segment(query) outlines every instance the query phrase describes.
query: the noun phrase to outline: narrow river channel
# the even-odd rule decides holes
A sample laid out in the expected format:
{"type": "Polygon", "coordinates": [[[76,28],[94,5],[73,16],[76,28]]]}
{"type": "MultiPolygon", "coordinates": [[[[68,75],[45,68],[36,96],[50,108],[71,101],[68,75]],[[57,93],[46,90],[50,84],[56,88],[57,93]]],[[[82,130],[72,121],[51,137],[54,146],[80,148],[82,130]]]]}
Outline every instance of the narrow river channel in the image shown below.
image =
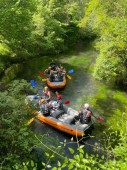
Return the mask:
{"type": "MultiPolygon", "coordinates": [[[[61,57],[59,60],[59,63],[62,63],[66,70],[73,69],[74,71],[75,72],[69,75],[73,78],[71,80],[67,79],[67,84],[65,88],[58,91],[62,94],[63,98],[63,101],[70,100],[70,102],[69,106],[73,108],[74,109],[79,110],[82,104],[89,101],[89,98],[93,96],[97,92],[100,85],[100,83],[96,81],[88,71],[87,70],[88,64],[87,62],[87,68],[83,62],[81,66],[79,62],[78,67],[76,64],[70,63],[67,61],[68,59],[61,57]]],[[[41,82],[38,78],[38,76],[40,72],[45,70],[52,59],[52,58],[57,61],[57,57],[43,57],[41,58],[32,60],[21,64],[21,70],[19,76],[18,74],[18,78],[25,79],[26,79],[29,83],[31,79],[35,80],[37,84],[36,88],[37,92],[42,90],[45,85],[46,85],[45,82],[41,82]],[[44,64],[46,63],[47,65],[44,64]]],[[[70,156],[70,152],[68,151],[68,147],[70,147],[76,149],[78,145],[76,141],[72,142],[71,141],[71,137],[64,133],[57,131],[57,130],[50,127],[43,123],[38,120],[35,120],[33,124],[33,129],[43,135],[46,134],[50,135],[53,138],[57,138],[59,142],[62,142],[66,140],[67,144],[65,148],[64,149],[66,155],[70,156]]],[[[95,126],[95,129],[92,134],[92,135],[96,137],[89,139],[87,139],[85,146],[85,150],[87,153],[91,153],[95,152],[93,150],[95,143],[97,143],[96,134],[99,134],[101,130],[102,132],[102,127],[99,125],[99,126],[97,125],[101,122],[96,122],[94,128],[95,126]]],[[[74,56],[72,55],[69,59],[71,60],[75,59],[75,57],[80,57],[80,60],[86,60],[81,58],[85,57],[84,56],[84,53],[79,53],[78,56],[74,56]]],[[[52,91],[52,97],[54,98],[55,96],[54,91],[52,91]]],[[[94,53],[91,55],[93,58],[94,53]]],[[[89,62],[91,62],[92,58],[91,58],[89,62]]],[[[92,105],[91,108],[92,110],[92,105]]]]}

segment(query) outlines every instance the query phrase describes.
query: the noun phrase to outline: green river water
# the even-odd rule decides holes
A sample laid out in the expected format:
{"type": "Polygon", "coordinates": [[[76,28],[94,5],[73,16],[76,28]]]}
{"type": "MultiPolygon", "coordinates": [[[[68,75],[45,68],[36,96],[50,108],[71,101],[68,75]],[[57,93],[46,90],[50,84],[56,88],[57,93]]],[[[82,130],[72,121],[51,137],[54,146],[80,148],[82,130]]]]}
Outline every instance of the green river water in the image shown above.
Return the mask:
{"type": "MultiPolygon", "coordinates": [[[[114,123],[114,128],[115,128],[117,120],[125,110],[125,104],[127,104],[126,93],[120,90],[116,89],[115,90],[94,79],[92,75],[94,65],[97,53],[93,50],[79,51],[81,52],[75,52],[71,54],[63,56],[64,55],[58,56],[46,56],[31,60],[23,63],[19,65],[15,66],[15,70],[12,66],[10,76],[9,71],[5,74],[9,77],[21,79],[24,79],[30,82],[30,80],[35,80],[37,84],[36,92],[43,89],[46,84],[39,79],[39,73],[47,68],[52,60],[56,61],[60,63],[65,67],[67,71],[73,69],[75,72],[69,75],[73,78],[71,80],[67,79],[67,84],[65,88],[59,92],[63,95],[63,101],[70,100],[69,106],[77,110],[79,110],[82,104],[89,103],[94,114],[98,117],[103,117],[104,121],[102,122],[95,120],[95,126],[94,124],[95,129],[94,129],[92,134],[95,138],[88,139],[84,149],[89,153],[94,152],[93,149],[104,129],[109,128],[112,123],[114,123]],[[12,75],[12,74],[16,69],[17,77],[12,75]],[[122,110],[121,113],[116,112],[116,110],[122,110]]],[[[75,148],[77,147],[77,143],[70,144],[71,137],[48,126],[37,120],[35,120],[33,124],[33,129],[40,132],[42,134],[46,133],[54,138],[58,138],[59,141],[64,141],[65,139],[69,142],[65,149],[66,154],[70,154],[69,153],[67,148],[71,146],[71,147],[75,148]]],[[[54,96],[54,91],[52,91],[52,96],[54,96]]],[[[41,77],[44,78],[46,77],[41,77]]]]}

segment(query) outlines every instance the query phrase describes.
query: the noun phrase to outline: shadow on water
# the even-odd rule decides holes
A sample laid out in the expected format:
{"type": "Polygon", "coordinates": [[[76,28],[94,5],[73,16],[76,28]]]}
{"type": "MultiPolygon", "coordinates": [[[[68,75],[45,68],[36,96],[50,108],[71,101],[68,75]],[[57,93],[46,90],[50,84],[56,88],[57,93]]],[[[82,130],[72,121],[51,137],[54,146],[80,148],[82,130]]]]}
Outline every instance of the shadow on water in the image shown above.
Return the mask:
{"type": "Polygon", "coordinates": [[[69,150],[68,148],[72,148],[72,149],[76,150],[78,146],[82,145],[86,146],[84,148],[85,152],[89,153],[93,153],[94,143],[95,143],[95,139],[90,138],[90,134],[85,136],[82,138],[77,138],[68,134],[57,130],[48,125],[44,124],[46,123],[41,122],[38,120],[36,120],[32,125],[32,129],[37,132],[39,132],[42,136],[45,135],[51,136],[49,137],[51,138],[59,141],[59,145],[62,145],[62,148],[64,148],[63,153],[64,151],[64,155],[70,158],[72,157],[72,155],[69,150]]]}

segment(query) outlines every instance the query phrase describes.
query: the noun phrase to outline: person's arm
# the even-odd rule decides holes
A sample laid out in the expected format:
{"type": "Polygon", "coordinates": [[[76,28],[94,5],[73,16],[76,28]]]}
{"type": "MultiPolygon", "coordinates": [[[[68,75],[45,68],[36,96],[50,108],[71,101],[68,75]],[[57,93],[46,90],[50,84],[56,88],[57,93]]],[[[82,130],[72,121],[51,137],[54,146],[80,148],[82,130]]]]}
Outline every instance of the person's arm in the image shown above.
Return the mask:
{"type": "Polygon", "coordinates": [[[86,119],[87,118],[92,116],[92,112],[89,110],[88,110],[86,115],[86,119]]]}
{"type": "Polygon", "coordinates": [[[81,110],[78,110],[79,115],[81,112],[81,110]]]}
{"type": "Polygon", "coordinates": [[[40,99],[38,103],[40,104],[38,105],[41,105],[40,99]]]}
{"type": "Polygon", "coordinates": [[[51,98],[51,94],[52,93],[48,92],[48,98],[45,100],[49,100],[51,98]]]}
{"type": "Polygon", "coordinates": [[[58,94],[59,95],[58,91],[55,92],[57,98],[58,94]]]}
{"type": "Polygon", "coordinates": [[[56,108],[56,109],[60,107],[60,104],[57,105],[52,107],[55,108],[56,108]]]}

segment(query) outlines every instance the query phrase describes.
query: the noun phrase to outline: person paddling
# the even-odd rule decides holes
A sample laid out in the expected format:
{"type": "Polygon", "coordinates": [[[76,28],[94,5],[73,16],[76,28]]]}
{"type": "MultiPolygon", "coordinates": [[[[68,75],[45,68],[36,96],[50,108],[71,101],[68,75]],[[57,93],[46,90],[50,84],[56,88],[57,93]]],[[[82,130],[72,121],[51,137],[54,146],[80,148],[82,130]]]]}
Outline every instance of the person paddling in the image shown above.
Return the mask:
{"type": "Polygon", "coordinates": [[[50,64],[51,70],[56,71],[57,64],[52,60],[52,62],[50,64]]]}
{"type": "Polygon", "coordinates": [[[87,124],[91,121],[92,111],[90,109],[90,105],[87,103],[85,103],[83,107],[84,108],[78,111],[79,113],[79,115],[74,118],[73,123],[75,123],[75,121],[79,120],[81,124],[87,124]]]}
{"type": "Polygon", "coordinates": [[[62,97],[57,91],[55,92],[57,99],[57,101],[52,105],[53,109],[62,110],[63,110],[63,104],[62,97]]]}
{"type": "Polygon", "coordinates": [[[45,86],[43,91],[44,97],[47,102],[50,102],[51,97],[51,93],[48,87],[46,86],[45,86]]]}
{"type": "Polygon", "coordinates": [[[50,113],[49,105],[48,104],[45,100],[46,99],[41,99],[39,102],[40,110],[41,108],[41,113],[46,116],[48,116],[50,113]]]}

